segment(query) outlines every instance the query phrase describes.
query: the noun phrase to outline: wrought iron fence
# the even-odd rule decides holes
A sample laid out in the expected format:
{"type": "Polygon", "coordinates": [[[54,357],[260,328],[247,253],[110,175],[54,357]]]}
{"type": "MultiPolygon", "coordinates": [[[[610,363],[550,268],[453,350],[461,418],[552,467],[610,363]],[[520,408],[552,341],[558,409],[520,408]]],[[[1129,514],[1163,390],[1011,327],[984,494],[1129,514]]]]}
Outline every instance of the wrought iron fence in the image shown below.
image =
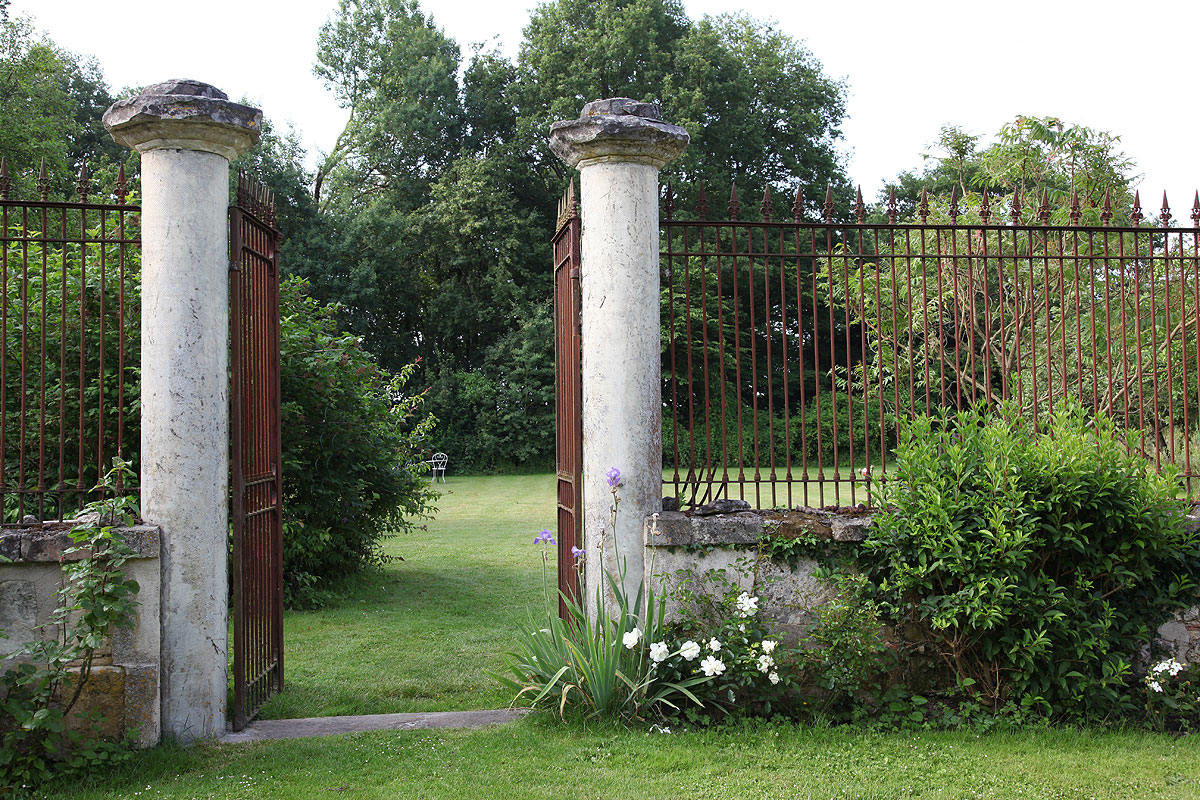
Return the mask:
{"type": "Polygon", "coordinates": [[[867,222],[860,193],[852,222],[838,222],[828,193],[821,222],[805,221],[799,193],[789,222],[772,221],[772,199],[766,192],[756,221],[742,221],[735,188],[727,221],[707,221],[703,190],[693,219],[678,219],[668,190],[662,233],[665,492],[692,504],[719,497],[744,498],[756,507],[870,504],[871,490],[885,480],[903,419],[915,415],[1011,400],[1039,426],[1067,401],[1110,416],[1136,437],[1134,446],[1157,466],[1178,465],[1189,497],[1196,494],[1200,417],[1200,194],[1193,205],[1190,227],[1173,227],[1165,196],[1156,224],[1144,226],[1139,197],[1118,227],[1108,199],[1098,208],[1083,208],[1074,196],[1063,213],[1067,225],[1054,224],[1045,194],[1038,206],[1022,208],[1020,196],[1006,197],[1004,210],[993,210],[986,193],[964,209],[956,196],[932,209],[923,198],[915,224],[898,224],[893,201],[878,223],[867,222]]]}
{"type": "MultiPolygon", "coordinates": [[[[128,191],[123,167],[115,180],[115,202],[93,202],[89,176],[84,168],[76,181],[77,202],[50,200],[50,181],[43,163],[36,187],[37,200],[17,199],[5,161],[0,159],[0,486],[4,524],[28,524],[67,519],[94,496],[98,479],[107,471],[113,456],[136,458],[138,430],[140,207],[126,202],[128,191]]],[[[137,487],[120,485],[117,491],[134,492],[137,487]]]]}

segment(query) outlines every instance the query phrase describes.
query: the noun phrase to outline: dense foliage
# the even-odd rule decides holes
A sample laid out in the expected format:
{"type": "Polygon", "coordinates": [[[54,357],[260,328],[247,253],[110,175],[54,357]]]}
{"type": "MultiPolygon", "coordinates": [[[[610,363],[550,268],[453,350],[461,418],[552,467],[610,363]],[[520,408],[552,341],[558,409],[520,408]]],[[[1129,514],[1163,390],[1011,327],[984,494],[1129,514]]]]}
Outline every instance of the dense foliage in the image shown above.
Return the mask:
{"type": "Polygon", "coordinates": [[[307,295],[307,285],[300,279],[289,279],[281,286],[281,369],[285,591],[290,605],[316,603],[329,582],[384,559],[381,548],[383,538],[409,529],[429,511],[434,496],[427,478],[428,441],[435,419],[421,413],[424,395],[407,393],[405,387],[416,365],[407,365],[394,375],[381,370],[357,337],[339,330],[335,307],[321,304],[307,295]]]}
{"type": "Polygon", "coordinates": [[[51,186],[56,192],[69,193],[76,173],[86,163],[91,169],[128,159],[130,153],[114,143],[102,126],[101,115],[114,100],[94,58],[76,55],[59,47],[35,29],[29,18],[0,16],[0,109],[0,151],[15,182],[18,196],[32,196],[41,164],[44,160],[51,186]]]}
{"type": "Polygon", "coordinates": [[[1012,699],[1056,715],[1097,716],[1128,709],[1136,659],[1150,645],[1154,630],[1174,612],[1193,603],[1200,583],[1200,535],[1184,527],[1174,474],[1157,472],[1130,448],[1106,418],[1087,415],[1077,408],[1062,407],[1038,429],[1008,406],[992,412],[978,410],[915,420],[905,428],[897,454],[894,480],[884,487],[885,510],[858,556],[858,591],[909,644],[932,646],[961,686],[994,707],[1012,699]]]}
{"type": "Polygon", "coordinates": [[[285,222],[287,268],[310,280],[314,297],[340,303],[342,320],[390,370],[422,357],[417,373],[429,389],[429,408],[442,420],[436,442],[463,470],[548,465],[554,442],[548,239],[556,204],[571,171],[548,152],[547,129],[557,119],[574,118],[589,99],[624,95],[662,103],[665,118],[688,127],[698,139],[665,177],[689,182],[682,195],[691,199],[697,181],[712,181],[727,186],[732,178],[750,192],[798,178],[849,195],[834,147],[844,109],[844,91],[799,43],[767,24],[737,15],[691,21],[675,0],[559,0],[534,10],[516,61],[485,50],[465,56],[414,0],[344,0],[319,36],[317,72],[351,114],[348,124],[313,176],[296,175],[286,139],[264,140],[286,156],[262,161],[268,184],[311,179],[315,201],[294,197],[298,214],[285,222]]]}

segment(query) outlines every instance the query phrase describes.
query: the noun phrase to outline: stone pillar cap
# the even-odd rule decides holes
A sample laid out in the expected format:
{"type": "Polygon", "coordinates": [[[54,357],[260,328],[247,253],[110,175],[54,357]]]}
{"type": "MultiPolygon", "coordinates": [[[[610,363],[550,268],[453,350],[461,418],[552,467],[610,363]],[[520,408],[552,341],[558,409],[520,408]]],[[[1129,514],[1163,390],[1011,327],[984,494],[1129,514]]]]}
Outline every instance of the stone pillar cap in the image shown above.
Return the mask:
{"type": "Polygon", "coordinates": [[[554,123],[550,129],[550,148],[557,156],[571,166],[579,168],[601,161],[626,161],[649,164],[660,169],[683,152],[690,138],[685,128],[663,122],[661,108],[655,103],[639,102],[629,98],[610,98],[593,101],[585,105],[579,119],[554,123]]]}
{"type": "Polygon", "coordinates": [[[259,109],[229,101],[226,94],[212,85],[197,81],[176,79],[163,82],[146,87],[138,96],[114,103],[103,115],[103,123],[115,142],[142,152],[163,148],[195,150],[215,153],[231,160],[247,150],[260,138],[263,115],[259,109]]]}

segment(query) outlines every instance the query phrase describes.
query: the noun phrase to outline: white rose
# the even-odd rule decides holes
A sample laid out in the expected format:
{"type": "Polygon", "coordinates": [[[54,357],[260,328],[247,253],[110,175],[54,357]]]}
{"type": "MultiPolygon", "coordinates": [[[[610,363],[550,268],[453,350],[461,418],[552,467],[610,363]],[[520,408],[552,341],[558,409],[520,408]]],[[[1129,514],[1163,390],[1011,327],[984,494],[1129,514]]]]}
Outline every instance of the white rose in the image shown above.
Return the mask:
{"type": "Polygon", "coordinates": [[[778,644],[778,641],[769,640],[765,640],[760,643],[762,651],[768,654],[773,653],[778,644]]]}
{"type": "Polygon", "coordinates": [[[653,643],[650,647],[649,651],[650,659],[656,663],[664,661],[669,656],[669,648],[665,641],[653,643]]]}
{"type": "Polygon", "coordinates": [[[768,676],[770,682],[774,685],[780,683],[780,677],[778,673],[773,671],[768,676]]]}
{"type": "Polygon", "coordinates": [[[639,628],[636,627],[623,635],[623,644],[628,649],[632,649],[639,643],[642,634],[639,628]]]}
{"type": "Polygon", "coordinates": [[[697,642],[689,640],[684,643],[680,649],[680,655],[690,662],[696,658],[701,653],[701,647],[697,642]]]}
{"type": "Polygon", "coordinates": [[[750,596],[748,593],[744,592],[738,596],[736,603],[740,616],[745,617],[749,617],[754,616],[758,609],[759,598],[750,596]]]}
{"type": "Polygon", "coordinates": [[[720,651],[722,644],[714,637],[710,639],[707,645],[708,649],[715,653],[720,651]]]}
{"type": "Polygon", "coordinates": [[[722,674],[725,670],[725,666],[722,661],[712,656],[707,656],[701,663],[700,667],[706,676],[711,677],[722,674]]]}

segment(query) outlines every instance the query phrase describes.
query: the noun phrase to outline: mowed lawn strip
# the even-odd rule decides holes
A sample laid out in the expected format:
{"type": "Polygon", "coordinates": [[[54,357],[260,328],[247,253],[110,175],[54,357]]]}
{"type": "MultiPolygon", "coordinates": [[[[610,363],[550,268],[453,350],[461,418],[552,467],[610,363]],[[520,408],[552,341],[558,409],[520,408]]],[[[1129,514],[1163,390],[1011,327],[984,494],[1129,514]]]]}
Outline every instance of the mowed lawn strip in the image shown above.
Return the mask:
{"type": "MultiPolygon", "coordinates": [[[[485,673],[502,669],[502,654],[512,649],[517,628],[543,607],[541,551],[531,543],[541,529],[554,527],[554,475],[462,477],[452,475],[437,487],[443,494],[427,530],[416,530],[386,540],[387,553],[404,558],[358,579],[348,596],[319,611],[285,613],[285,691],[265,705],[261,717],[268,719],[340,715],[502,708],[513,698],[485,673]]],[[[549,580],[555,581],[555,564],[550,563],[549,580]]]]}
{"type": "Polygon", "coordinates": [[[726,730],[660,733],[600,726],[562,725],[543,715],[500,727],[460,732],[385,732],[246,745],[168,747],[144,753],[112,775],[62,787],[40,795],[48,799],[95,800],[102,798],[315,798],[333,796],[361,798],[609,798],[757,799],[854,797],[879,798],[1192,798],[1200,796],[1200,740],[1136,732],[1091,732],[1039,730],[981,735],[962,732],[869,733],[850,728],[827,728],[759,723],[726,730]]]}

